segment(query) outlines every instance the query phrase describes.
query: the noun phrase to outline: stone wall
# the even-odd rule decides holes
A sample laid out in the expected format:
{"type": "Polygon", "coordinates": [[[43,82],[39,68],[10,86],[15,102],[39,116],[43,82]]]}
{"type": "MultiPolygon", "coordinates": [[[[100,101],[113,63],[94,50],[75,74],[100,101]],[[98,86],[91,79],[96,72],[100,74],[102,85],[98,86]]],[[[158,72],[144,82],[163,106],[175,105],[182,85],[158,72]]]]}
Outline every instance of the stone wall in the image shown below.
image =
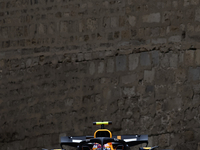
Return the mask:
{"type": "Polygon", "coordinates": [[[34,150],[44,148],[59,148],[59,137],[63,135],[91,135],[98,128],[91,125],[93,121],[109,120],[113,121],[113,125],[108,127],[115,134],[149,134],[149,146],[159,145],[160,149],[191,150],[199,150],[200,128],[200,47],[199,41],[200,37],[200,4],[199,0],[142,0],[138,1],[134,0],[0,0],[0,130],[0,150],[34,150]]]}

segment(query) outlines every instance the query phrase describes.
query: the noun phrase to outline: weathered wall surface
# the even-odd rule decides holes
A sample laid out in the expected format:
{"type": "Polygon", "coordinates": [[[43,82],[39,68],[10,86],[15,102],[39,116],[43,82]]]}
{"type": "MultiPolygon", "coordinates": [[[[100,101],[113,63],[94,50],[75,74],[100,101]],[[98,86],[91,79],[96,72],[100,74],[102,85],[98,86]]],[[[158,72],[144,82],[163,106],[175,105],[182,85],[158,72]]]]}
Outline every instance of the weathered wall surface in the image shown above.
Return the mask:
{"type": "Polygon", "coordinates": [[[162,148],[180,150],[197,150],[200,137],[200,48],[199,42],[200,36],[200,0],[142,0],[138,1],[134,0],[0,0],[0,133],[0,150],[34,150],[44,148],[59,148],[59,135],[91,135],[96,128],[91,126],[93,121],[109,120],[113,121],[113,125],[109,127],[116,134],[150,134],[150,146],[158,145],[162,148]]]}

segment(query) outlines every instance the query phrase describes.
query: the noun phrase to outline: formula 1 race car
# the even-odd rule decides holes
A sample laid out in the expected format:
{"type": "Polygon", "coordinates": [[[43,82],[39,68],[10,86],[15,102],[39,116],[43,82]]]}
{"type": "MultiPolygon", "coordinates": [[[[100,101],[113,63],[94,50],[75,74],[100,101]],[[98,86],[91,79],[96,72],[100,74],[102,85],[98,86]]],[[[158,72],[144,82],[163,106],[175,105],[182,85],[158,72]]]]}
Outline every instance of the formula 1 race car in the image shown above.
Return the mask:
{"type": "MultiPolygon", "coordinates": [[[[93,125],[101,125],[101,129],[99,129],[95,131],[93,136],[69,136],[61,137],[60,141],[60,145],[62,149],[52,149],[55,150],[66,150],[62,147],[64,146],[68,146],[77,148],[77,150],[128,150],[131,148],[130,147],[145,143],[148,145],[148,135],[112,135],[111,131],[108,131],[110,130],[104,128],[104,125],[109,125],[113,123],[110,121],[105,121],[103,122],[93,122],[93,125]]],[[[139,150],[152,150],[158,147],[156,146],[154,147],[140,147],[139,150]]],[[[46,150],[48,149],[44,149],[42,150],[46,150]]]]}

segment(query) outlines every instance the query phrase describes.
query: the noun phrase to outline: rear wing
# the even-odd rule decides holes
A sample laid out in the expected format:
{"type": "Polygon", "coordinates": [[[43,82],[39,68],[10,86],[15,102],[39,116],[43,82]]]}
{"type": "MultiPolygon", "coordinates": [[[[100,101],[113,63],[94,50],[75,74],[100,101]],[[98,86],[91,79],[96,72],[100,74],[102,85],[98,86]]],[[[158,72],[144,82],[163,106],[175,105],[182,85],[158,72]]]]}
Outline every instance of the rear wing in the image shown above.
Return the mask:
{"type": "MultiPolygon", "coordinates": [[[[148,135],[122,135],[120,136],[113,136],[113,139],[115,139],[123,141],[130,147],[133,146],[140,144],[145,143],[148,145],[148,135]]],[[[86,139],[92,139],[95,137],[91,136],[72,136],[74,137],[68,136],[64,136],[66,137],[61,137],[60,142],[61,148],[63,145],[67,145],[72,147],[76,147],[80,145],[82,141],[83,142],[88,140],[86,139]]]]}

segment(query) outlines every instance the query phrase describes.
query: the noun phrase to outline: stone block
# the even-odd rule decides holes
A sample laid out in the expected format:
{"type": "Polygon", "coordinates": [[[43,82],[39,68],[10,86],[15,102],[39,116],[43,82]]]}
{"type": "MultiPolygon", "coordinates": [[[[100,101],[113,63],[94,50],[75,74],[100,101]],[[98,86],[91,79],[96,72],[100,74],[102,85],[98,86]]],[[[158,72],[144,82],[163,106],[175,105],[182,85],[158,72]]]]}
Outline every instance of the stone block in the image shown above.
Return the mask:
{"type": "Polygon", "coordinates": [[[152,23],[159,23],[161,19],[161,17],[160,13],[151,13],[153,14],[145,15],[142,17],[143,22],[152,23]]]}
{"type": "Polygon", "coordinates": [[[194,25],[190,23],[188,23],[187,26],[187,32],[194,32],[195,28],[194,30],[194,25]]]}
{"type": "Polygon", "coordinates": [[[74,99],[72,98],[67,98],[64,103],[65,106],[72,106],[74,102],[74,99]]]}
{"type": "Polygon", "coordinates": [[[149,137],[148,138],[148,145],[154,145],[153,140],[153,136],[149,137]]]}
{"type": "Polygon", "coordinates": [[[162,23],[168,23],[172,20],[173,20],[174,15],[175,17],[175,12],[173,11],[164,11],[162,14],[162,23]]]}
{"type": "Polygon", "coordinates": [[[66,21],[61,21],[60,24],[60,32],[63,32],[61,33],[66,32],[68,31],[68,22],[66,21]]]}
{"type": "Polygon", "coordinates": [[[170,58],[169,59],[170,63],[170,67],[175,68],[177,68],[178,64],[178,54],[172,54],[170,58]]]}
{"type": "Polygon", "coordinates": [[[107,100],[109,100],[110,99],[112,95],[111,94],[112,92],[110,88],[106,87],[103,89],[103,98],[107,100]]]}
{"type": "Polygon", "coordinates": [[[103,27],[105,28],[109,28],[111,23],[111,21],[110,17],[107,17],[103,18],[103,27]]]}
{"type": "Polygon", "coordinates": [[[92,59],[101,59],[105,57],[105,53],[101,51],[97,52],[93,52],[92,55],[92,59]]]}
{"type": "Polygon", "coordinates": [[[195,68],[189,67],[188,74],[188,80],[192,81],[196,81],[200,80],[200,67],[195,68]]]}
{"type": "Polygon", "coordinates": [[[182,66],[184,62],[184,53],[182,51],[180,54],[179,52],[178,58],[178,62],[179,66],[182,66]]]}
{"type": "Polygon", "coordinates": [[[84,59],[87,60],[91,60],[92,58],[92,54],[90,53],[85,53],[84,55],[84,59]]]}
{"type": "Polygon", "coordinates": [[[155,89],[156,88],[152,85],[147,85],[145,91],[147,93],[153,93],[155,89]]]}
{"type": "MultiPolygon", "coordinates": [[[[167,112],[171,110],[179,110],[180,111],[182,107],[183,103],[183,102],[182,98],[174,98],[173,100],[169,98],[168,98],[164,101],[163,106],[164,106],[163,109],[166,113],[167,112]]],[[[170,95],[169,93],[168,95],[170,95]]]]}
{"type": "Polygon", "coordinates": [[[9,31],[8,27],[2,27],[1,29],[1,33],[0,33],[3,38],[8,38],[9,36],[9,31]]]}
{"type": "Polygon", "coordinates": [[[132,74],[130,75],[122,76],[121,79],[122,84],[129,84],[133,83],[137,81],[136,74],[132,74]]]}
{"type": "Polygon", "coordinates": [[[125,30],[121,31],[121,39],[126,40],[130,39],[131,35],[131,31],[129,30],[125,30]]]}
{"type": "Polygon", "coordinates": [[[46,25],[45,25],[41,23],[40,23],[38,27],[38,33],[41,34],[45,34],[47,32],[47,28],[46,25]]]}
{"type": "Polygon", "coordinates": [[[152,37],[156,37],[160,35],[160,28],[158,27],[154,28],[151,28],[150,31],[150,36],[152,37]]]}
{"type": "Polygon", "coordinates": [[[0,68],[1,70],[4,66],[5,65],[4,60],[0,60],[0,68]]]}
{"type": "Polygon", "coordinates": [[[166,28],[165,27],[161,27],[160,30],[160,37],[165,37],[166,35],[166,28]]]}
{"type": "Polygon", "coordinates": [[[30,57],[28,60],[27,58],[26,64],[26,68],[31,67],[32,63],[32,59],[30,57]]]}
{"type": "Polygon", "coordinates": [[[200,84],[195,84],[194,86],[193,84],[193,89],[194,93],[200,93],[200,84]]]}
{"type": "Polygon", "coordinates": [[[89,8],[93,8],[95,4],[91,2],[87,2],[87,7],[89,8]]]}
{"type": "Polygon", "coordinates": [[[38,137],[37,138],[37,147],[43,147],[44,145],[44,140],[42,136],[38,137]]]}
{"type": "Polygon", "coordinates": [[[125,55],[121,55],[123,56],[117,56],[116,59],[116,71],[125,71],[127,67],[127,56],[125,55]]]}
{"type": "MultiPolygon", "coordinates": [[[[145,28],[139,28],[139,30],[137,30],[137,35],[140,37],[144,37],[145,33],[145,28]]],[[[135,34],[136,34],[136,33],[135,32],[135,34]]]]}
{"type": "Polygon", "coordinates": [[[88,18],[86,23],[87,25],[87,29],[92,32],[94,32],[97,28],[98,20],[95,18],[89,18],[89,20],[88,18]]]}
{"type": "Polygon", "coordinates": [[[119,22],[118,17],[111,17],[111,28],[115,28],[119,26],[119,22]]]}
{"type": "Polygon", "coordinates": [[[179,83],[183,83],[186,79],[186,70],[182,68],[175,70],[175,79],[176,83],[181,84],[179,83]]]}
{"type": "Polygon", "coordinates": [[[120,37],[120,33],[121,32],[117,31],[115,32],[114,33],[114,39],[118,39],[120,37]]]}
{"type": "Polygon", "coordinates": [[[103,6],[107,8],[110,6],[108,1],[106,1],[102,3],[103,6]]]}
{"type": "Polygon", "coordinates": [[[161,62],[160,63],[162,67],[169,67],[169,53],[165,53],[165,55],[164,53],[161,59],[161,62]]]}
{"type": "Polygon", "coordinates": [[[174,82],[175,78],[174,77],[174,71],[170,69],[159,69],[159,70],[155,72],[155,83],[159,85],[167,85],[174,82]]]}
{"type": "Polygon", "coordinates": [[[197,8],[195,12],[195,20],[199,22],[200,22],[200,8],[197,8]]]}
{"type": "Polygon", "coordinates": [[[136,39],[131,41],[132,45],[138,46],[141,45],[141,46],[146,44],[150,44],[150,40],[145,40],[147,41],[140,39],[136,39]]]}
{"type": "Polygon", "coordinates": [[[109,58],[107,61],[106,71],[109,73],[115,72],[114,71],[114,62],[113,58],[109,58]]]}
{"type": "Polygon", "coordinates": [[[129,69],[130,71],[135,70],[138,66],[139,62],[139,58],[140,54],[136,53],[132,54],[130,54],[129,57],[129,69]]]}
{"type": "Polygon", "coordinates": [[[195,28],[195,30],[196,32],[200,32],[200,25],[196,25],[195,28]]]}
{"type": "Polygon", "coordinates": [[[151,55],[152,61],[154,66],[158,66],[160,62],[160,55],[159,51],[151,51],[151,55]]]}
{"type": "Polygon", "coordinates": [[[95,63],[93,62],[91,62],[89,66],[89,71],[90,75],[93,75],[95,72],[95,63]]]}
{"type": "Polygon", "coordinates": [[[77,55],[78,61],[83,61],[84,59],[83,53],[78,53],[78,57],[77,55]]]}
{"type": "Polygon", "coordinates": [[[169,141],[170,139],[169,134],[163,134],[159,136],[159,145],[163,145],[161,146],[165,147],[169,146],[169,141]]]}
{"type": "Polygon", "coordinates": [[[184,0],[183,6],[185,7],[190,5],[190,4],[189,0],[184,0]]]}
{"type": "MultiPolygon", "coordinates": [[[[83,32],[86,31],[86,25],[85,21],[80,21],[78,25],[79,32],[83,32]]],[[[63,32],[61,31],[66,32],[68,31],[68,28],[67,23],[63,22],[61,22],[60,25],[60,31],[63,32]]]]}
{"type": "Polygon", "coordinates": [[[198,105],[200,97],[200,95],[198,94],[194,94],[192,101],[193,105],[198,105]]]}
{"type": "Polygon", "coordinates": [[[194,141],[195,137],[194,131],[190,130],[191,131],[184,131],[183,137],[184,135],[185,142],[189,142],[194,141]]]}
{"type": "Polygon", "coordinates": [[[172,3],[173,7],[177,8],[176,7],[178,6],[178,2],[177,1],[173,1],[172,3]]]}
{"type": "Polygon", "coordinates": [[[184,57],[185,55],[184,60],[184,64],[187,66],[193,66],[194,62],[194,51],[192,50],[187,50],[189,51],[185,51],[184,57]]]}
{"type": "MultiPolygon", "coordinates": [[[[113,51],[106,51],[105,53],[105,57],[108,57],[116,55],[115,54],[115,52],[113,51]]],[[[103,58],[103,57],[102,56],[102,58],[103,58]]]]}
{"type": "Polygon", "coordinates": [[[195,5],[199,4],[199,0],[191,0],[191,4],[194,5],[195,5]]]}
{"type": "Polygon", "coordinates": [[[135,26],[136,22],[136,17],[134,16],[129,16],[128,19],[129,24],[133,27],[135,26]]]}
{"type": "Polygon", "coordinates": [[[175,35],[177,36],[173,36],[169,37],[168,42],[177,43],[181,42],[181,36],[179,35],[175,35]]]}
{"type": "Polygon", "coordinates": [[[101,62],[99,62],[98,69],[98,73],[103,73],[104,71],[105,65],[103,61],[101,62]]]}
{"type": "Polygon", "coordinates": [[[54,23],[50,23],[48,26],[47,30],[49,34],[54,34],[56,30],[56,24],[54,23]]]}
{"type": "Polygon", "coordinates": [[[135,87],[134,86],[132,87],[126,87],[122,88],[122,95],[126,97],[130,97],[128,98],[135,96],[135,87]]]}
{"type": "MultiPolygon", "coordinates": [[[[190,103],[187,104],[190,105],[191,102],[193,97],[194,95],[194,94],[193,90],[191,86],[186,84],[184,84],[177,86],[177,88],[178,94],[179,92],[182,98],[184,101],[185,104],[187,100],[184,100],[185,98],[189,99],[188,103],[189,101],[190,103]]],[[[191,82],[191,79],[189,79],[187,80],[191,82]]]]}
{"type": "Polygon", "coordinates": [[[152,39],[152,44],[162,44],[167,43],[167,39],[165,38],[158,38],[156,39],[152,39]]]}
{"type": "Polygon", "coordinates": [[[200,64],[200,49],[198,49],[197,51],[196,49],[195,56],[195,64],[199,66],[200,64]]]}
{"type": "Polygon", "coordinates": [[[144,81],[147,82],[153,82],[153,81],[155,77],[155,69],[151,69],[153,70],[145,70],[144,73],[144,81]]]}
{"type": "Polygon", "coordinates": [[[143,66],[151,66],[151,62],[149,52],[142,52],[140,55],[140,65],[143,66]]]}
{"type": "Polygon", "coordinates": [[[120,27],[124,27],[126,23],[126,20],[124,16],[120,16],[119,19],[119,25],[120,27]]]}

